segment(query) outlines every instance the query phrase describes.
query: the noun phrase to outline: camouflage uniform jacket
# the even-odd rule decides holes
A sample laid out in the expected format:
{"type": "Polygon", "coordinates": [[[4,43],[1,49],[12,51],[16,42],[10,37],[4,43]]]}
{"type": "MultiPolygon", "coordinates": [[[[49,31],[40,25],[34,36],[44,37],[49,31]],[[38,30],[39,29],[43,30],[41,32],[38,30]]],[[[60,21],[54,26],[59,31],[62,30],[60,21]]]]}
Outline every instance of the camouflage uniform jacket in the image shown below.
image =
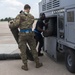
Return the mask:
{"type": "Polygon", "coordinates": [[[27,29],[32,28],[32,25],[34,21],[34,17],[30,14],[26,14],[23,12],[19,14],[18,14],[14,20],[12,24],[10,24],[11,29],[12,28],[17,28],[15,27],[22,29],[27,29]]]}

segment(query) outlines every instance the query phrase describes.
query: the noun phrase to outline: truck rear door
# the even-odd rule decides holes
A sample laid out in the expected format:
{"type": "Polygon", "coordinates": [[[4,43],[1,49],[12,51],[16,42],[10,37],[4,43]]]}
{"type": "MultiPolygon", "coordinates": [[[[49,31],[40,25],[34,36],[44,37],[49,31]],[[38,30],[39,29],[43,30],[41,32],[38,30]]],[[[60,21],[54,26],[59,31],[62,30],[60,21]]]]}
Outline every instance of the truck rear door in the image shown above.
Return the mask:
{"type": "Polygon", "coordinates": [[[66,41],[74,44],[75,42],[75,8],[71,9],[68,9],[66,13],[66,28],[65,26],[66,30],[65,28],[66,34],[65,32],[66,40],[66,41]]]}

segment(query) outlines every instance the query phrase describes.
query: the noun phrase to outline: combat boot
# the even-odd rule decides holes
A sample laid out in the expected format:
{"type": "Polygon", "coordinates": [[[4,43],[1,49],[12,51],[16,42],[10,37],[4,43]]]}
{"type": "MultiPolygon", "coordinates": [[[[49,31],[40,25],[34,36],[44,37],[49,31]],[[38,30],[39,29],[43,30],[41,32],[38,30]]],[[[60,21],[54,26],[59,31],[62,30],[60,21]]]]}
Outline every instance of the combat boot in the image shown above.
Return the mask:
{"type": "Polygon", "coordinates": [[[43,66],[43,64],[41,63],[39,63],[39,58],[35,58],[34,60],[36,64],[36,68],[39,68],[43,66]]]}
{"type": "Polygon", "coordinates": [[[28,66],[29,65],[25,64],[24,65],[23,64],[21,68],[26,71],[28,71],[28,66]]]}
{"type": "Polygon", "coordinates": [[[36,63],[36,68],[39,68],[43,66],[43,64],[41,63],[36,63]]]}

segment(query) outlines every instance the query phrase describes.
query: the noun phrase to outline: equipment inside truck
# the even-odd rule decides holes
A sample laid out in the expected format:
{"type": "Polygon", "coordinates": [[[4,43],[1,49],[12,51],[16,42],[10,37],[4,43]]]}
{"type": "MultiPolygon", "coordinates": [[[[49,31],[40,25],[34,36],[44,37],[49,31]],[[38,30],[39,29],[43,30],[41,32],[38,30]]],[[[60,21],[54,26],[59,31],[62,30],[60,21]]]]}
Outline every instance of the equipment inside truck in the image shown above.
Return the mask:
{"type": "Polygon", "coordinates": [[[49,28],[45,29],[49,31],[44,33],[44,37],[47,37],[52,36],[57,37],[57,16],[52,16],[54,17],[50,17],[46,19],[48,22],[48,27],[49,28]]]}

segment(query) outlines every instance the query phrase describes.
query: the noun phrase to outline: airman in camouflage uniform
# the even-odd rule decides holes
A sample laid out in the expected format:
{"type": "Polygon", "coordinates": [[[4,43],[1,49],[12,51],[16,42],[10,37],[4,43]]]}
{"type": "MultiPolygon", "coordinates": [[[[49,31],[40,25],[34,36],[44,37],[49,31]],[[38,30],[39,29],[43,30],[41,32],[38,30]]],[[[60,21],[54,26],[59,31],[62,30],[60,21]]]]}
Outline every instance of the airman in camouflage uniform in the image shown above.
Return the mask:
{"type": "Polygon", "coordinates": [[[10,23],[9,27],[14,28],[16,27],[20,29],[22,31],[20,32],[19,33],[19,48],[21,52],[21,58],[24,64],[22,67],[22,69],[27,71],[28,69],[27,61],[26,48],[26,43],[28,43],[31,49],[34,59],[34,60],[36,64],[36,68],[40,68],[42,65],[43,64],[39,62],[38,54],[37,53],[36,49],[36,45],[34,37],[34,32],[31,31],[27,33],[25,32],[23,31],[25,31],[32,28],[32,25],[34,21],[34,17],[30,14],[29,15],[30,9],[31,8],[27,3],[24,7],[24,12],[22,12],[18,15],[17,16],[14,20],[13,23],[10,23]]]}

